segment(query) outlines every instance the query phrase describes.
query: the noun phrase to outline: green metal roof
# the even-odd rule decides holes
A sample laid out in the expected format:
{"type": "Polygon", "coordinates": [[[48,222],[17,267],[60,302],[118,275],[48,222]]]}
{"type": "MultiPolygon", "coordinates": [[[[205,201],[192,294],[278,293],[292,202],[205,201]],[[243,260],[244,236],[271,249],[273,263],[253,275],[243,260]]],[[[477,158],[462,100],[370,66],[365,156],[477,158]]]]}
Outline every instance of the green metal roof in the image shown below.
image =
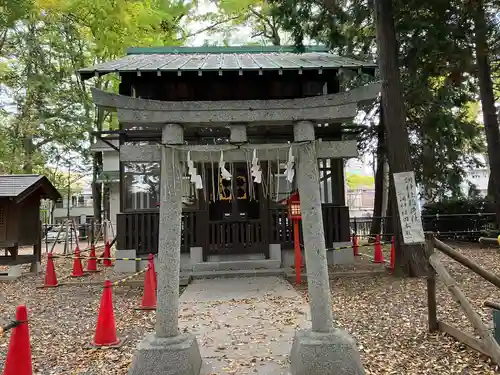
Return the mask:
{"type": "Polygon", "coordinates": [[[130,48],[126,56],[116,60],[79,70],[84,79],[97,75],[101,75],[109,73],[156,72],[177,72],[234,71],[245,71],[316,70],[346,68],[355,69],[366,68],[371,69],[375,68],[376,64],[339,56],[328,53],[326,47],[306,47],[305,53],[294,53],[296,47],[286,47],[245,46],[241,47],[168,47],[146,48],[130,48]]]}

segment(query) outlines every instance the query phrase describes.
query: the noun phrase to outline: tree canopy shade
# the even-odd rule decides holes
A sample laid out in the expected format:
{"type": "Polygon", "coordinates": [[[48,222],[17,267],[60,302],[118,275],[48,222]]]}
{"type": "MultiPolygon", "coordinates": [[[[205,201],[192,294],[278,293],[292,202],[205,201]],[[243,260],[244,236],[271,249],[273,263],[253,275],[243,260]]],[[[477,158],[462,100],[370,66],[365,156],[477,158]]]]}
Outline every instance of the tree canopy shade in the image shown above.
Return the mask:
{"type": "MultiPolygon", "coordinates": [[[[450,193],[461,195],[460,185],[466,170],[479,165],[477,155],[485,151],[482,129],[478,121],[477,86],[473,76],[474,72],[473,45],[467,32],[469,26],[460,4],[446,1],[410,2],[395,1],[394,6],[395,27],[399,42],[398,57],[403,88],[403,95],[406,112],[406,124],[410,138],[410,155],[416,174],[417,181],[424,186],[425,198],[432,201],[438,200],[450,193]],[[428,11],[422,12],[423,3],[428,11]]],[[[300,0],[272,0],[274,11],[285,15],[282,26],[296,36],[296,42],[301,45],[305,39],[310,39],[329,46],[334,53],[367,61],[376,61],[375,29],[372,11],[374,2],[368,1],[354,2],[348,5],[345,1],[326,2],[320,1],[312,2],[300,0]]],[[[362,152],[374,152],[379,110],[375,107],[364,120],[374,125],[362,135],[362,152]]]]}
{"type": "MultiPolygon", "coordinates": [[[[372,110],[368,119],[373,125],[371,130],[362,135],[362,146],[364,150],[374,152],[374,139],[383,135],[385,139],[377,154],[378,159],[388,158],[391,172],[414,169],[426,201],[436,201],[450,194],[457,197],[462,194],[460,186],[467,169],[479,165],[476,155],[484,151],[484,140],[477,119],[477,88],[475,79],[472,31],[470,20],[461,2],[437,1],[392,1],[388,0],[355,2],[335,1],[272,0],[274,11],[283,14],[283,27],[293,34],[299,46],[307,37],[326,44],[340,54],[352,57],[377,59],[381,68],[380,73],[383,82],[384,132],[377,131],[379,109],[372,110]],[[399,75],[402,84],[393,85],[399,75]],[[379,24],[375,15],[385,20],[379,24]],[[394,23],[394,30],[387,29],[394,23]],[[395,136],[393,129],[399,129],[395,136]],[[409,148],[403,147],[409,141],[409,148]]],[[[402,260],[406,264],[404,272],[408,274],[419,274],[417,262],[402,260]]],[[[385,172],[377,174],[378,179],[384,179],[385,172]]],[[[379,208],[383,194],[377,194],[379,208]]],[[[376,186],[385,186],[379,181],[376,186]]],[[[379,168],[385,164],[380,161],[379,168]]]]}
{"type": "MultiPolygon", "coordinates": [[[[53,182],[60,181],[61,171],[67,167],[67,159],[82,156],[81,163],[86,164],[92,162],[95,180],[102,169],[101,154],[90,155],[88,147],[92,140],[89,134],[92,130],[101,130],[116,127],[116,117],[102,112],[96,113],[90,99],[89,92],[76,72],[80,68],[98,63],[123,55],[129,46],[180,45],[184,41],[181,21],[188,21],[190,12],[197,4],[174,1],[56,0],[8,0],[0,3],[0,85],[11,101],[11,111],[0,111],[0,170],[9,173],[29,173],[42,171],[52,178],[53,182]]],[[[94,87],[117,91],[118,83],[112,76],[93,80],[94,87]]],[[[101,184],[97,181],[93,186],[95,217],[101,218],[101,184]]]]}

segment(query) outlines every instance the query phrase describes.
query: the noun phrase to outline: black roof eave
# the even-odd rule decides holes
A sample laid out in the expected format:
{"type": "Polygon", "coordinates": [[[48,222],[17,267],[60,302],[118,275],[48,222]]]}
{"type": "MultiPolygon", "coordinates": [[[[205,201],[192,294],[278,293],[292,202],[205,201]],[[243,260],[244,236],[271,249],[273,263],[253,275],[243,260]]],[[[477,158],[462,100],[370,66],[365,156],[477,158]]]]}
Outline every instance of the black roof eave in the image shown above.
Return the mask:
{"type": "Polygon", "coordinates": [[[279,67],[271,68],[242,68],[206,69],[189,69],[191,68],[183,69],[136,69],[94,70],[84,69],[77,71],[82,79],[83,80],[87,80],[93,77],[97,77],[113,73],[119,74],[144,73],[174,73],[213,72],[237,72],[241,71],[246,72],[257,72],[262,71],[268,72],[291,71],[312,71],[316,70],[327,71],[335,71],[341,69],[360,69],[373,76],[377,67],[376,64],[367,64],[365,65],[353,65],[331,66],[303,67],[283,68],[279,67]]]}

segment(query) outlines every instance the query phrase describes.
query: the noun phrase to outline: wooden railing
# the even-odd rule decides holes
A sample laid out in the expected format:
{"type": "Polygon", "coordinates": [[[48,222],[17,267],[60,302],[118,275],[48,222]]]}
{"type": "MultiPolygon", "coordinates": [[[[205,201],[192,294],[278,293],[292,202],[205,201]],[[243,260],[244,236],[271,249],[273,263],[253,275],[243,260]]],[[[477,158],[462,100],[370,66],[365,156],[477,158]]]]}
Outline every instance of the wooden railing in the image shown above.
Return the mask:
{"type": "MultiPolygon", "coordinates": [[[[434,248],[448,256],[494,285],[500,288],[500,278],[496,275],[486,270],[476,263],[464,256],[454,249],[435,238],[430,234],[426,234],[426,250],[429,256],[429,265],[431,269],[427,281],[428,303],[428,316],[429,332],[441,331],[453,337],[457,340],[491,358],[497,365],[500,364],[500,347],[490,331],[458,285],[439,258],[438,253],[434,253],[434,248]],[[440,279],[459,304],[480,339],[473,336],[448,323],[439,320],[437,314],[436,283],[436,273],[440,279]]],[[[496,308],[495,304],[490,302],[485,305],[496,308]]]]}
{"type": "MultiPolygon", "coordinates": [[[[240,253],[267,252],[269,243],[281,244],[284,249],[293,249],[293,232],[286,208],[269,209],[269,225],[265,224],[267,220],[255,219],[243,221],[209,221],[205,211],[184,211],[182,218],[182,229],[181,252],[189,252],[190,247],[199,246],[206,248],[209,253],[215,254],[227,252],[237,248],[240,253]]],[[[117,249],[135,249],[138,255],[151,253],[156,254],[158,250],[159,210],[150,210],[121,213],[117,215],[117,249]]],[[[334,242],[346,242],[350,240],[348,207],[336,206],[324,204],[322,206],[326,246],[331,248],[334,242]]]]}
{"type": "MultiPolygon", "coordinates": [[[[138,255],[142,255],[151,253],[155,254],[158,253],[159,211],[137,211],[117,214],[117,249],[135,249],[138,255]]],[[[197,216],[195,211],[187,211],[182,213],[182,225],[181,252],[189,252],[190,247],[197,246],[198,242],[197,233],[197,216]]]]}

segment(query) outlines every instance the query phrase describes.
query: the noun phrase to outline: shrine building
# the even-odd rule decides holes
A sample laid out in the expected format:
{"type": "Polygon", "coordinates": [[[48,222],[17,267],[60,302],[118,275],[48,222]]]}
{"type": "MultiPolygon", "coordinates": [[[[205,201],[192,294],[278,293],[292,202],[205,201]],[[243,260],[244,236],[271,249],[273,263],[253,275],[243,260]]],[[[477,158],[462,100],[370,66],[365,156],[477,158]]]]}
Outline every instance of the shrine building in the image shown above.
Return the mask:
{"type": "MultiPolygon", "coordinates": [[[[352,122],[360,109],[376,100],[380,91],[380,82],[374,82],[376,64],[333,55],[325,47],[307,47],[303,53],[296,53],[293,47],[180,47],[130,48],[125,57],[78,71],[84,80],[113,73],[119,80],[118,94],[92,88],[93,101],[102,112],[110,111],[119,124],[119,129],[98,132],[92,150],[103,154],[103,170],[100,177],[108,197],[105,210],[109,219],[116,224],[117,242],[117,257],[147,257],[149,253],[158,254],[160,178],[163,147],[171,148],[183,163],[178,171],[182,194],[181,272],[254,269],[279,271],[293,266],[293,226],[288,217],[287,199],[297,190],[296,179],[287,178],[290,168],[290,156],[297,158],[294,148],[298,143],[293,124],[303,121],[313,122],[318,166],[326,247],[330,249],[350,245],[349,210],[345,203],[345,160],[358,156],[356,138],[364,128],[352,122]],[[166,140],[162,135],[169,124],[175,125],[179,141],[166,140]],[[261,176],[257,181],[252,171],[252,165],[257,165],[261,176]],[[193,163],[192,175],[188,173],[189,161],[193,163]],[[356,86],[356,82],[373,82],[356,86]]],[[[327,250],[329,265],[353,262],[352,249],[327,250]]],[[[118,271],[133,272],[143,265],[116,261],[118,271]]]]}

